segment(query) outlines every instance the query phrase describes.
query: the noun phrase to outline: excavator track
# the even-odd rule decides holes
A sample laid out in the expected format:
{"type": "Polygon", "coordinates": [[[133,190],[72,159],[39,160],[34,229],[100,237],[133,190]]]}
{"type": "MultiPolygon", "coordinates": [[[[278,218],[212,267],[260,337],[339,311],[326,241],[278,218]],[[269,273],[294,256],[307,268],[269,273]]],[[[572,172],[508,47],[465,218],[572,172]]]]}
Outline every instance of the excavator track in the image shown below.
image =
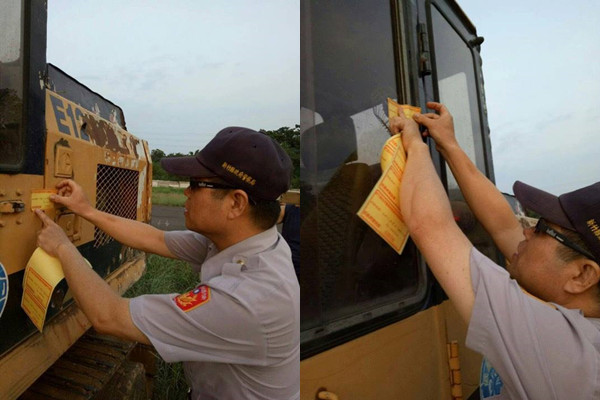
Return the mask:
{"type": "Polygon", "coordinates": [[[26,400],[60,400],[64,399],[75,400],[134,399],[147,399],[144,365],[128,360],[129,355],[137,343],[120,340],[111,336],[101,335],[91,329],[81,338],[30,387],[19,399],[26,400]]]}

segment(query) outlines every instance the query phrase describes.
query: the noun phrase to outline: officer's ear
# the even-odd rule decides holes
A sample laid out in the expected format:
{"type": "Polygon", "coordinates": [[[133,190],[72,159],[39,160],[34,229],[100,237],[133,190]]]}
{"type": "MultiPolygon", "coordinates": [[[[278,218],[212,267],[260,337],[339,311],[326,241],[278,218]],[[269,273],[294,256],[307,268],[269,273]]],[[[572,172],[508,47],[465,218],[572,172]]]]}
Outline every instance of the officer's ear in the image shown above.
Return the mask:
{"type": "Polygon", "coordinates": [[[592,260],[581,258],[571,262],[568,267],[571,271],[570,278],[565,284],[564,288],[566,292],[573,294],[579,294],[586,291],[592,287],[596,287],[600,279],[600,266],[592,260]]]}
{"type": "Polygon", "coordinates": [[[239,189],[235,189],[230,192],[228,196],[229,200],[228,218],[233,219],[240,217],[247,211],[249,207],[249,199],[247,193],[243,190],[239,189]]]}

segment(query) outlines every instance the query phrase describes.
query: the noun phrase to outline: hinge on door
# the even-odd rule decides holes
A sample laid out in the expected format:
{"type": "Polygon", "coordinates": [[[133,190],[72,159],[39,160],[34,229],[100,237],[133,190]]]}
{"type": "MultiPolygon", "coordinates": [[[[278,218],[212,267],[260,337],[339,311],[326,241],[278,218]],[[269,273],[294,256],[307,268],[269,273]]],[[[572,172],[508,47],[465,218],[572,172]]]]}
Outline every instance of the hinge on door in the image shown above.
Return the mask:
{"type": "Polygon", "coordinates": [[[477,47],[478,52],[480,49],[480,45],[484,42],[484,38],[480,36],[478,36],[468,41],[469,46],[473,48],[476,47],[477,47]]]}
{"type": "Polygon", "coordinates": [[[431,75],[432,71],[430,55],[429,42],[427,27],[425,23],[419,23],[417,26],[418,39],[419,49],[419,75],[422,77],[427,75],[431,75]]]}
{"type": "Polygon", "coordinates": [[[462,383],[462,379],[461,375],[458,343],[457,341],[453,341],[447,344],[447,349],[450,374],[451,394],[451,400],[463,400],[462,383]]]}

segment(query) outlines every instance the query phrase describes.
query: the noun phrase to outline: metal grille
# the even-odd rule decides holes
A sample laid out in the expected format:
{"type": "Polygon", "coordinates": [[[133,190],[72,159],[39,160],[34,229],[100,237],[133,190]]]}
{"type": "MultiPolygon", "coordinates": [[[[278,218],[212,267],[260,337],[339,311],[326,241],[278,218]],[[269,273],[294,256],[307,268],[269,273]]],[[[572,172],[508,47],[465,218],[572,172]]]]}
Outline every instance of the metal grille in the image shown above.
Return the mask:
{"type": "MultiPolygon", "coordinates": [[[[96,209],[121,217],[135,220],[137,216],[138,190],[139,172],[134,170],[130,170],[104,165],[98,165],[97,171],[96,194],[96,209]]],[[[94,247],[99,247],[108,243],[114,239],[96,227],[95,230],[95,240],[94,247]]]]}

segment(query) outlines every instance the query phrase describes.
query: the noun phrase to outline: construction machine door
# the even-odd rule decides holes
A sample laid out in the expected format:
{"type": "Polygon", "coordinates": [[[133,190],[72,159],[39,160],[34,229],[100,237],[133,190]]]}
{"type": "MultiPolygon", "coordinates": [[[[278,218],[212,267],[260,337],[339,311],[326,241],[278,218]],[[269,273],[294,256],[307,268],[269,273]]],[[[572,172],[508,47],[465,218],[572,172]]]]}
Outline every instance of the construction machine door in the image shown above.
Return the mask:
{"type": "MultiPolygon", "coordinates": [[[[448,0],[431,0],[421,4],[419,10],[419,25],[421,29],[421,39],[428,42],[425,47],[429,52],[431,73],[423,74],[422,82],[425,96],[422,106],[427,101],[438,101],[444,103],[453,115],[455,130],[458,142],[480,171],[493,182],[494,174],[485,98],[480,50],[483,38],[478,36],[474,26],[456,3],[448,0]]],[[[481,252],[502,265],[502,257],[485,231],[475,220],[462,195],[449,167],[441,159],[442,173],[458,224],[471,241],[481,252]]]]}
{"type": "Polygon", "coordinates": [[[46,63],[46,6],[44,2],[34,1],[0,2],[0,15],[4,16],[0,28],[0,356],[25,337],[35,331],[35,327],[27,322],[20,305],[25,264],[35,249],[37,231],[40,227],[39,219],[31,212],[31,190],[44,188],[45,100],[45,90],[39,79],[45,75],[46,63]]]}

